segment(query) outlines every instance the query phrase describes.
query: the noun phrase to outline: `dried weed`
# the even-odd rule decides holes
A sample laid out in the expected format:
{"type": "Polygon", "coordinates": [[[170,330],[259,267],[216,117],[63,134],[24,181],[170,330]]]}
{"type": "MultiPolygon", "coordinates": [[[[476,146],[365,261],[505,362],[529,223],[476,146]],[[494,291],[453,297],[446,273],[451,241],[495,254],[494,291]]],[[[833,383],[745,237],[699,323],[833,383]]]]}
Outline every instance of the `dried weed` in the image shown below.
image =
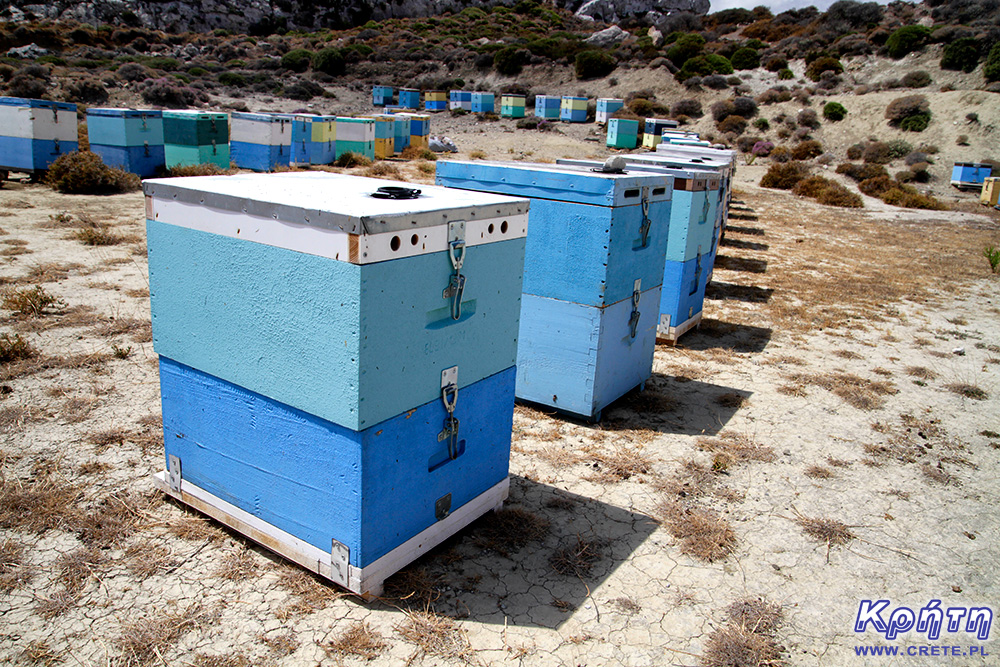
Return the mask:
{"type": "Polygon", "coordinates": [[[472,647],[464,631],[450,618],[427,611],[406,611],[404,620],[395,626],[396,631],[406,640],[417,645],[424,653],[445,658],[456,658],[466,662],[471,662],[474,654],[472,647]]]}
{"type": "Polygon", "coordinates": [[[140,617],[122,621],[120,636],[116,643],[121,652],[113,662],[116,667],[145,667],[161,661],[164,653],[175,645],[178,640],[190,631],[204,627],[218,620],[203,609],[199,603],[189,605],[187,609],[176,611],[153,611],[140,617]]]}
{"type": "Polygon", "coordinates": [[[247,581],[257,575],[259,568],[256,555],[252,550],[246,548],[227,552],[223,555],[214,573],[216,577],[235,582],[247,581]]]}
{"type": "Polygon", "coordinates": [[[783,621],[783,611],[780,605],[769,601],[764,598],[745,598],[732,603],[727,610],[729,620],[754,633],[773,633],[783,621]]]}
{"type": "Polygon", "coordinates": [[[0,477],[0,528],[33,532],[39,534],[54,528],[73,528],[77,523],[81,513],[78,507],[78,502],[82,494],[80,488],[54,476],[46,475],[32,480],[12,480],[0,477]]]}
{"type": "Polygon", "coordinates": [[[728,624],[713,632],[708,639],[700,663],[704,667],[780,667],[788,664],[782,658],[784,648],[771,636],[753,632],[738,625],[728,624]]]}
{"type": "Polygon", "coordinates": [[[816,465],[808,467],[805,471],[805,475],[812,478],[821,479],[827,479],[834,476],[833,472],[824,466],[816,465]]]}
{"type": "Polygon", "coordinates": [[[106,569],[109,563],[108,556],[100,549],[89,546],[85,546],[59,556],[54,563],[54,568],[57,574],[57,581],[63,585],[68,592],[78,594],[83,590],[91,579],[97,579],[98,575],[106,569]]]}
{"type": "Polygon", "coordinates": [[[30,582],[35,574],[32,569],[25,561],[25,549],[23,545],[8,537],[0,545],[0,593],[9,593],[22,587],[30,582]]]}
{"type": "Polygon", "coordinates": [[[582,579],[590,575],[593,568],[600,560],[602,556],[602,544],[596,540],[584,540],[581,536],[577,535],[574,542],[560,547],[551,555],[549,562],[554,571],[562,575],[573,575],[582,579]]]}
{"type": "Polygon", "coordinates": [[[63,656],[55,652],[47,642],[43,640],[33,640],[27,644],[20,657],[29,664],[34,665],[39,665],[43,667],[50,667],[63,662],[63,656]]]}
{"type": "Polygon", "coordinates": [[[497,553],[507,558],[512,551],[516,551],[531,542],[544,539],[549,533],[549,521],[521,508],[512,507],[489,513],[477,522],[473,538],[477,546],[497,553]]]}
{"type": "Polygon", "coordinates": [[[954,393],[964,397],[976,400],[985,400],[989,398],[989,394],[984,390],[976,385],[970,383],[960,382],[958,383],[952,383],[945,385],[945,388],[954,393]]]}
{"type": "Polygon", "coordinates": [[[320,645],[329,656],[350,657],[356,657],[369,661],[376,659],[389,647],[388,643],[383,636],[363,621],[356,621],[349,628],[332,640],[320,645]]]}
{"type": "Polygon", "coordinates": [[[669,501],[660,506],[660,513],[668,530],[672,536],[681,541],[681,552],[707,562],[711,562],[725,558],[735,550],[737,543],[736,535],[729,523],[717,514],[707,509],[683,505],[679,503],[669,501]]]}

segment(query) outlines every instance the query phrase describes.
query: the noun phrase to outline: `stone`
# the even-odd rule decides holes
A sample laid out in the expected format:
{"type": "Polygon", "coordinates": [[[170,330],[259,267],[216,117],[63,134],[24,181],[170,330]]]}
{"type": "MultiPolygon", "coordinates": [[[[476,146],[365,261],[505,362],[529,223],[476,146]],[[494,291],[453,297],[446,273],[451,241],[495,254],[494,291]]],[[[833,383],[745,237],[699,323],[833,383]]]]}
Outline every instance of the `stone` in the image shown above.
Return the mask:
{"type": "Polygon", "coordinates": [[[625,40],[630,34],[615,24],[607,28],[594,33],[584,40],[584,43],[601,48],[608,48],[619,44],[625,40]]]}
{"type": "Polygon", "coordinates": [[[654,17],[650,14],[666,15],[679,12],[688,12],[702,15],[707,14],[711,7],[710,0],[588,0],[575,12],[578,17],[588,17],[611,24],[628,19],[640,19],[648,23],[654,17]]]}
{"type": "Polygon", "coordinates": [[[654,26],[650,26],[647,32],[648,38],[649,36],[652,41],[653,46],[658,48],[662,46],[664,42],[664,37],[663,33],[654,26]]]}
{"type": "Polygon", "coordinates": [[[20,47],[12,48],[7,51],[7,56],[24,59],[35,59],[41,56],[48,54],[49,50],[47,50],[33,43],[20,47]]]}

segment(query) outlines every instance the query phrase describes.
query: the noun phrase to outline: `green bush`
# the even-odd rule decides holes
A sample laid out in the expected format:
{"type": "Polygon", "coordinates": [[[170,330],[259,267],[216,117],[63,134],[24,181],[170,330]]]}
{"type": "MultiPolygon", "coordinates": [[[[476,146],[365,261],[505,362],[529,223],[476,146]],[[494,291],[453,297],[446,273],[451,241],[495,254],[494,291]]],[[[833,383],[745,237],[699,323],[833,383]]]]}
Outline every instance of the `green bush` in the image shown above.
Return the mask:
{"type": "Polygon", "coordinates": [[[978,64],[980,57],[980,50],[978,41],[970,37],[958,39],[946,45],[943,50],[940,67],[949,70],[960,70],[968,73],[973,71],[978,64]]]}
{"type": "Polygon", "coordinates": [[[305,49],[294,49],[283,55],[280,61],[281,67],[298,73],[305,72],[309,67],[313,57],[313,53],[305,49]]]}
{"type": "Polygon", "coordinates": [[[806,77],[813,81],[817,82],[821,80],[824,72],[829,71],[840,75],[843,71],[843,66],[837,58],[825,56],[813,60],[808,66],[805,73],[806,77]]]}
{"type": "Polygon", "coordinates": [[[576,55],[575,68],[576,77],[580,79],[592,79],[605,77],[613,71],[617,66],[617,62],[614,57],[603,51],[592,50],[582,52],[576,55]]]}
{"type": "Polygon", "coordinates": [[[791,69],[787,68],[782,68],[784,69],[779,70],[778,75],[779,80],[789,80],[794,79],[794,73],[791,69]]]}
{"type": "Polygon", "coordinates": [[[209,73],[207,69],[199,66],[194,66],[196,67],[191,67],[188,71],[189,76],[199,77],[203,76],[209,73]]]}
{"type": "Polygon", "coordinates": [[[46,182],[60,192],[67,194],[111,194],[135,191],[140,188],[140,178],[134,174],[115,168],[108,167],[97,154],[87,151],[75,151],[63,155],[51,164],[46,175],[46,182]]]}
{"type": "Polygon", "coordinates": [[[927,128],[930,122],[931,117],[931,113],[923,113],[910,116],[902,120],[899,125],[900,129],[906,131],[921,132],[927,128]]]}
{"type": "Polygon", "coordinates": [[[921,70],[916,70],[907,73],[902,77],[900,81],[903,86],[909,88],[920,88],[932,84],[932,78],[928,72],[921,70]]]}
{"type": "Polygon", "coordinates": [[[165,57],[152,57],[144,59],[146,65],[151,68],[158,69],[169,72],[177,71],[182,68],[182,63],[177,59],[165,57]]]}
{"type": "Polygon", "coordinates": [[[756,69],[760,64],[760,55],[755,49],[744,47],[737,50],[733,55],[731,59],[732,66],[736,69],[743,70],[756,69]]]}
{"type": "Polygon", "coordinates": [[[765,67],[768,71],[775,72],[779,72],[782,70],[787,69],[788,65],[787,59],[779,55],[776,55],[769,57],[765,63],[765,67]]]}
{"type": "Polygon", "coordinates": [[[985,80],[989,82],[996,81],[1000,81],[1000,42],[996,42],[990,50],[986,59],[983,70],[985,80]]]}
{"type": "Polygon", "coordinates": [[[729,75],[734,73],[734,67],[730,60],[721,55],[715,54],[707,54],[705,59],[712,69],[712,72],[722,75],[729,75]]]}
{"type": "Polygon", "coordinates": [[[246,77],[239,73],[233,72],[224,72],[219,74],[218,79],[219,83],[229,86],[242,87],[246,85],[247,83],[246,77]]]}
{"type": "Polygon", "coordinates": [[[338,48],[324,48],[316,53],[312,59],[312,66],[314,70],[322,72],[332,76],[338,76],[344,74],[346,70],[346,62],[343,54],[338,48]]]}
{"type": "Polygon", "coordinates": [[[840,103],[831,101],[826,104],[823,109],[823,116],[828,120],[836,122],[844,119],[848,113],[846,108],[840,103]]]}
{"type": "Polygon", "coordinates": [[[507,76],[514,76],[520,73],[523,68],[523,58],[519,48],[512,46],[507,46],[497,51],[494,57],[494,66],[498,73],[507,76]]]}
{"type": "Polygon", "coordinates": [[[910,25],[899,28],[891,34],[886,42],[886,49],[888,56],[894,59],[899,59],[905,56],[911,52],[920,48],[926,43],[931,33],[930,29],[921,25],[910,25]]]}
{"type": "Polygon", "coordinates": [[[679,67],[683,65],[687,60],[701,53],[705,43],[705,39],[701,35],[694,33],[687,33],[679,36],[674,42],[670,49],[667,50],[666,57],[679,67]]]}

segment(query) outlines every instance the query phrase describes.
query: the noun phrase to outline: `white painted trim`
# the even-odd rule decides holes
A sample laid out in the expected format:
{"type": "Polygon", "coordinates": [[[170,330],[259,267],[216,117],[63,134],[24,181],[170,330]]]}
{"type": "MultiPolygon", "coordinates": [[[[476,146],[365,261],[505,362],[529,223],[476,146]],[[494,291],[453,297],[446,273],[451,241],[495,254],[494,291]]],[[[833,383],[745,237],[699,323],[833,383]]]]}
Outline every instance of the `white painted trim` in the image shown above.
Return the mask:
{"type": "MultiPolygon", "coordinates": [[[[304,541],[182,479],[179,493],[172,491],[167,482],[167,471],[153,474],[153,483],[160,491],[201,512],[286,558],[335,583],[332,573],[331,554],[304,541]]],[[[348,581],[344,588],[367,599],[381,595],[383,583],[387,578],[449,538],[489,511],[500,509],[509,492],[509,478],[506,478],[483,493],[364,568],[349,565],[348,581]]]]}
{"type": "Polygon", "coordinates": [[[699,325],[702,319],[703,312],[700,312],[674,328],[660,323],[657,328],[656,339],[657,342],[664,342],[674,346],[679,338],[679,337],[691,329],[699,325]]]}
{"type": "MultiPolygon", "coordinates": [[[[250,241],[294,251],[357,264],[367,264],[445,251],[448,247],[446,224],[417,228],[403,232],[390,232],[358,235],[346,232],[212,208],[180,201],[151,197],[148,212],[152,220],[181,227],[250,241]]],[[[466,221],[466,246],[473,246],[525,237],[527,233],[528,214],[466,221]],[[503,223],[507,223],[507,232],[501,232],[503,223]]]]}

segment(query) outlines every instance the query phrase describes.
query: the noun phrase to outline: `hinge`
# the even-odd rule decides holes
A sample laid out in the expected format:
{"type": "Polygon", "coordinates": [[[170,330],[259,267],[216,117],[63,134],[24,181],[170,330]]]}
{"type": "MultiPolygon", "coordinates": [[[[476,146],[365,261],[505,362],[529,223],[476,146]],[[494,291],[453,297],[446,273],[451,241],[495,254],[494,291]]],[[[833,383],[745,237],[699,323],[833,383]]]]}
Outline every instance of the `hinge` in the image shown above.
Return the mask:
{"type": "Polygon", "coordinates": [[[331,580],[345,588],[349,587],[350,573],[350,548],[335,539],[331,539],[331,580]]]}
{"type": "Polygon", "coordinates": [[[451,510],[452,494],[448,492],[447,494],[438,499],[435,503],[435,518],[439,521],[443,520],[449,516],[451,510]]]}
{"type": "Polygon", "coordinates": [[[631,338],[635,338],[637,333],[637,328],[640,316],[638,306],[641,294],[641,279],[636,279],[634,282],[634,287],[632,297],[632,309],[629,320],[630,334],[631,338]]]}
{"type": "Polygon", "coordinates": [[[181,470],[181,459],[175,455],[168,455],[168,485],[171,490],[177,493],[181,492],[182,471],[181,470]]]}
{"type": "Polygon", "coordinates": [[[448,287],[443,290],[442,298],[451,300],[451,318],[456,321],[460,319],[462,310],[461,302],[464,291],[466,278],[461,272],[464,262],[466,249],[465,240],[465,232],[466,226],[465,221],[453,221],[448,223],[448,255],[454,271],[450,278],[448,287]]]}
{"type": "Polygon", "coordinates": [[[457,458],[459,454],[458,448],[459,420],[453,415],[457,404],[458,390],[458,365],[441,371],[441,391],[442,401],[447,414],[444,421],[443,429],[438,435],[438,443],[447,440],[448,457],[453,460],[457,458]]]}

